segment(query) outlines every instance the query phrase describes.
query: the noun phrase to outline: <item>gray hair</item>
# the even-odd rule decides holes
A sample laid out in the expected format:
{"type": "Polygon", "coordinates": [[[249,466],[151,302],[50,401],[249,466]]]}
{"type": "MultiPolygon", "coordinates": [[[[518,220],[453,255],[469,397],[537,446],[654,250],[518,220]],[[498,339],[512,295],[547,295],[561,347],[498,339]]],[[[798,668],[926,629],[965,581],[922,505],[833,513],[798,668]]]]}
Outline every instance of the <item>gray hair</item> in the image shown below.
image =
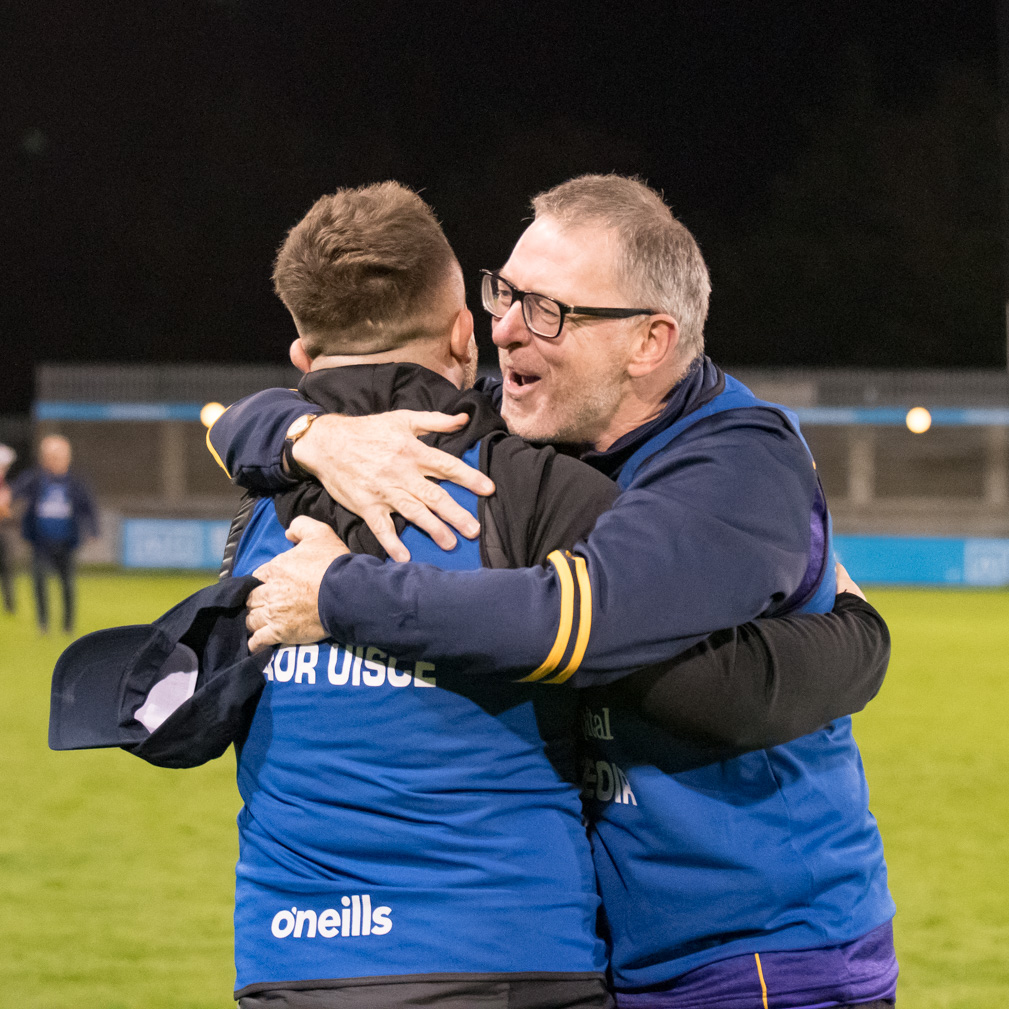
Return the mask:
{"type": "Polygon", "coordinates": [[[651,308],[674,317],[680,326],[679,354],[684,361],[692,360],[704,351],[704,329],[711,287],[707,268],[697,243],[690,231],[674,217],[660,194],[637,178],[610,175],[585,175],[572,179],[534,197],[532,203],[536,217],[550,217],[566,228],[598,226],[614,230],[619,243],[618,278],[637,307],[651,308]]]}

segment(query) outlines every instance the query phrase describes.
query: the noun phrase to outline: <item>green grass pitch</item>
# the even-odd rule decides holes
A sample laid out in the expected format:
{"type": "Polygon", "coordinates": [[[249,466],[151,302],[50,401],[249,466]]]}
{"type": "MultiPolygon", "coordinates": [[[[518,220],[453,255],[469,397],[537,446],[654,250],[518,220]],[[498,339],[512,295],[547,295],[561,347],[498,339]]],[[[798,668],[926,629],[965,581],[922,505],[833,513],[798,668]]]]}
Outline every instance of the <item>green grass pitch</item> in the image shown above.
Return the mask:
{"type": "MultiPolygon", "coordinates": [[[[57,754],[46,749],[49,673],[66,640],[57,635],[41,639],[32,625],[27,582],[21,581],[19,616],[0,615],[0,678],[4,690],[0,734],[0,1004],[25,1009],[191,1009],[232,1004],[231,910],[237,798],[231,755],[193,772],[156,769],[118,750],[57,754]]],[[[876,813],[882,827],[898,912],[896,931],[901,967],[900,1004],[909,1009],[996,1009],[1009,998],[1009,887],[1006,870],[1009,852],[1009,739],[1005,729],[1009,700],[1009,592],[876,591],[869,596],[890,620],[895,656],[881,696],[855,720],[876,813]]],[[[92,573],[81,578],[81,631],[153,619],[180,598],[207,583],[206,577],[92,573]]]]}

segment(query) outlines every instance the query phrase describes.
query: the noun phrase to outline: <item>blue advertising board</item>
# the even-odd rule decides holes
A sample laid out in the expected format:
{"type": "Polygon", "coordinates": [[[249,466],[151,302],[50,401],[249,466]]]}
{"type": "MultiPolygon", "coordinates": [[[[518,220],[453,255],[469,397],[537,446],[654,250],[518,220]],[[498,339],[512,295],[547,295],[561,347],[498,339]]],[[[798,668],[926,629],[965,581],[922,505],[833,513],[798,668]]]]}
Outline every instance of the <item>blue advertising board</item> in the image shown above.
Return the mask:
{"type": "MultiPolygon", "coordinates": [[[[1009,539],[900,537],[837,535],[835,541],[837,555],[856,582],[872,584],[997,587],[1009,585],[1009,539]]],[[[147,519],[128,519],[123,522],[121,561],[126,568],[217,569],[220,565],[229,528],[228,521],[147,519]]]]}
{"type": "MultiPolygon", "coordinates": [[[[182,402],[100,402],[41,400],[32,405],[35,420],[114,421],[162,421],[173,420],[198,421],[203,404],[182,402]]],[[[848,407],[842,406],[795,407],[801,425],[842,426],[861,425],[902,427],[906,425],[908,408],[904,406],[848,407]]],[[[965,408],[935,407],[930,409],[932,426],[1009,427],[1009,407],[965,408]]]]}
{"type": "Polygon", "coordinates": [[[1009,539],[979,538],[946,538],[863,536],[837,535],[835,539],[836,554],[856,582],[881,584],[990,587],[1009,586],[1009,539]]]}
{"type": "Polygon", "coordinates": [[[230,524],[225,521],[147,519],[126,519],[122,525],[121,563],[126,568],[218,569],[221,564],[230,524]]]}
{"type": "Polygon", "coordinates": [[[202,405],[198,403],[145,402],[83,402],[61,401],[37,401],[32,408],[35,420],[105,421],[199,421],[202,405]]]}

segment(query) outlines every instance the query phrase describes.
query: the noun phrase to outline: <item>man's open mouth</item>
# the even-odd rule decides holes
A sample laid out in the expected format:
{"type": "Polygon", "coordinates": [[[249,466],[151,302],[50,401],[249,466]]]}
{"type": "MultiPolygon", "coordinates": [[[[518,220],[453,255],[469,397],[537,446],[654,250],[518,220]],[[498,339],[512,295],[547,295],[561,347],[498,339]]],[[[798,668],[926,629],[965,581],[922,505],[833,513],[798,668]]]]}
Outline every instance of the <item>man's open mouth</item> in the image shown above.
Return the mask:
{"type": "Polygon", "coordinates": [[[505,375],[505,384],[508,391],[513,392],[528,388],[540,380],[540,376],[535,374],[522,372],[512,369],[508,369],[505,375]]]}

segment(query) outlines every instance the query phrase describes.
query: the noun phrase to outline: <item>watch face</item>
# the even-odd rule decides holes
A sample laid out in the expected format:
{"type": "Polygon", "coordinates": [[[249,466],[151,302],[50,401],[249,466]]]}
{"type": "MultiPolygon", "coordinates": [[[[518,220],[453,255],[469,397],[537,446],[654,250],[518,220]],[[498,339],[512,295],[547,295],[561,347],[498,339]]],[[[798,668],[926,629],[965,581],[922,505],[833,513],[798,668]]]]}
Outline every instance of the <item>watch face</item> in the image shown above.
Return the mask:
{"type": "Polygon", "coordinates": [[[305,434],[314,419],[314,415],[303,415],[295,420],[288,429],[286,436],[288,440],[296,440],[305,434]]]}

